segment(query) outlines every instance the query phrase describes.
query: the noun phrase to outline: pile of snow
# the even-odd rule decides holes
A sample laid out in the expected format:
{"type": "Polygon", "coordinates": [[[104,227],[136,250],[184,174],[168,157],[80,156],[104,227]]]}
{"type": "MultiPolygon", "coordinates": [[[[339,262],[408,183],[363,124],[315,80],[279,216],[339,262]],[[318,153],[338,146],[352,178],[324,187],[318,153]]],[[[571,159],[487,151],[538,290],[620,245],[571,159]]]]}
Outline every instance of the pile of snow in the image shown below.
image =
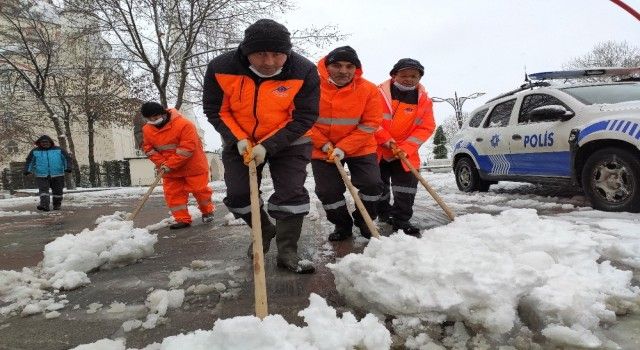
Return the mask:
{"type": "MultiPolygon", "coordinates": [[[[571,222],[539,217],[534,209],[513,209],[496,216],[485,214],[472,214],[459,217],[447,226],[424,231],[421,239],[399,234],[371,241],[362,254],[350,254],[337,263],[329,265],[335,276],[337,289],[351,304],[367,310],[393,315],[411,316],[437,323],[447,320],[464,321],[468,326],[495,334],[505,334],[520,323],[517,312],[519,305],[530,311],[539,324],[533,325],[556,342],[577,345],[593,342],[593,332],[601,321],[608,322],[615,320],[616,313],[624,313],[640,305],[640,288],[631,286],[632,272],[615,268],[607,261],[599,262],[598,242],[591,237],[597,235],[589,226],[571,222]]],[[[640,232],[639,224],[632,232],[640,232]]]]}
{"type": "Polygon", "coordinates": [[[133,221],[124,221],[120,219],[124,213],[116,212],[115,214],[101,217],[96,221],[97,226],[94,230],[85,229],[76,235],[68,234],[58,238],[45,246],[42,264],[42,272],[50,276],[49,280],[54,288],[72,289],[90,283],[86,273],[99,268],[109,268],[127,265],[153,253],[153,247],[157,240],[157,236],[144,229],[133,227],[133,221]]]}
{"type": "MultiPolygon", "coordinates": [[[[22,315],[29,315],[38,313],[55,311],[63,307],[67,301],[58,296],[59,290],[70,290],[90,283],[87,272],[100,268],[110,268],[127,265],[152,254],[158,237],[146,229],[134,228],[132,221],[124,221],[120,218],[126,213],[117,212],[112,215],[102,216],[96,220],[97,227],[93,230],[86,229],[76,235],[68,234],[58,238],[45,246],[43,261],[34,269],[24,268],[21,272],[0,270],[0,299],[4,304],[0,310],[0,315],[12,314],[22,310],[22,315]]],[[[55,313],[48,316],[55,317],[55,313]]]]}
{"type": "Polygon", "coordinates": [[[171,272],[169,275],[169,282],[168,284],[170,288],[175,288],[179,287],[189,279],[207,279],[205,278],[218,275],[227,274],[233,278],[235,274],[241,267],[236,265],[229,266],[228,261],[218,260],[195,260],[191,262],[190,267],[184,267],[180,270],[171,272]]]}
{"type": "Polygon", "coordinates": [[[149,294],[146,300],[146,305],[150,311],[145,321],[140,325],[146,329],[150,329],[155,328],[157,324],[164,321],[163,315],[164,317],[169,309],[175,309],[180,307],[184,300],[185,293],[183,289],[169,291],[161,289],[153,291],[149,294]]]}
{"type": "MultiPolygon", "coordinates": [[[[215,350],[230,349],[315,349],[319,350],[358,349],[378,350],[389,349],[391,344],[391,337],[389,332],[381,321],[371,314],[367,314],[360,322],[350,312],[338,317],[335,309],[329,306],[323,298],[315,294],[310,294],[310,306],[299,312],[308,326],[302,327],[287,323],[281,315],[269,315],[262,320],[253,316],[243,316],[216,321],[212,330],[208,331],[201,330],[165,338],[161,344],[153,344],[145,348],[166,350],[199,349],[215,350]]],[[[77,347],[73,350],[125,350],[125,345],[123,339],[111,340],[104,339],[97,342],[77,347]]]]}
{"type": "Polygon", "coordinates": [[[62,308],[67,304],[66,295],[61,295],[58,290],[50,291],[51,287],[50,283],[47,279],[39,277],[37,273],[33,270],[28,268],[23,268],[21,272],[8,270],[4,270],[0,271],[0,301],[4,304],[0,309],[0,315],[16,314],[20,312],[22,316],[27,316],[44,312],[51,312],[62,308]]]}

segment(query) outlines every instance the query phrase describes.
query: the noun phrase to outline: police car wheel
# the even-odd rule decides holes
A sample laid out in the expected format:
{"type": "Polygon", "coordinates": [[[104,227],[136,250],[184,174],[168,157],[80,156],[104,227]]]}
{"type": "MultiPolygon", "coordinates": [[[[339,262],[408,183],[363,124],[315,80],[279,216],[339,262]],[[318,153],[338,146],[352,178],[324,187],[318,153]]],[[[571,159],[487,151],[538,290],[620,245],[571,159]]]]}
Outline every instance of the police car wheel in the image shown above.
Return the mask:
{"type": "Polygon", "coordinates": [[[606,211],[617,211],[640,212],[640,162],[639,157],[624,149],[618,148],[606,148],[593,153],[587,160],[582,170],[581,178],[583,190],[595,209],[606,211]]]}
{"type": "Polygon", "coordinates": [[[477,191],[486,192],[489,188],[489,184],[481,179],[473,161],[469,158],[466,157],[459,160],[456,164],[455,169],[456,183],[459,190],[465,192],[470,192],[477,191]]]}

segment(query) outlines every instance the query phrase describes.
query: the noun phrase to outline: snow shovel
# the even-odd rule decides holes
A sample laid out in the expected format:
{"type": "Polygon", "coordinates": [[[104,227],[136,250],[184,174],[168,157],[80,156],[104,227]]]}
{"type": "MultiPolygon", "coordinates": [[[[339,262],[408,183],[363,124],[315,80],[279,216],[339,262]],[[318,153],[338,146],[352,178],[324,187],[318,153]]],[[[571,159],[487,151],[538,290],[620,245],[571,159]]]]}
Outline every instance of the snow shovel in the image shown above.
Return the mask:
{"type": "Polygon", "coordinates": [[[339,159],[334,157],[333,160],[337,168],[355,203],[357,208],[371,233],[372,237],[379,238],[379,233],[376,227],[368,213],[362,201],[358,195],[358,192],[350,180],[344,168],[339,159]]]}
{"type": "MultiPolygon", "coordinates": [[[[248,162],[250,182],[251,223],[252,238],[253,246],[253,267],[254,277],[255,311],[256,316],[263,320],[268,314],[268,310],[266,284],[266,279],[264,265],[264,258],[262,236],[258,180],[256,163],[253,159],[248,162]]],[[[246,154],[252,154],[251,146],[249,145],[246,154]]]]}
{"type": "Polygon", "coordinates": [[[154,189],[158,184],[162,178],[164,174],[164,170],[159,170],[157,175],[154,181],[149,187],[146,193],[140,201],[134,210],[126,219],[128,221],[133,221],[140,211],[150,196],[150,195],[154,189]]]}
{"type": "Polygon", "coordinates": [[[451,221],[454,221],[455,215],[451,209],[447,206],[441,198],[435,191],[420,174],[417,170],[409,161],[403,153],[398,153],[399,149],[394,145],[392,145],[392,150],[410,170],[413,174],[425,188],[438,204],[444,211],[451,221]]]}

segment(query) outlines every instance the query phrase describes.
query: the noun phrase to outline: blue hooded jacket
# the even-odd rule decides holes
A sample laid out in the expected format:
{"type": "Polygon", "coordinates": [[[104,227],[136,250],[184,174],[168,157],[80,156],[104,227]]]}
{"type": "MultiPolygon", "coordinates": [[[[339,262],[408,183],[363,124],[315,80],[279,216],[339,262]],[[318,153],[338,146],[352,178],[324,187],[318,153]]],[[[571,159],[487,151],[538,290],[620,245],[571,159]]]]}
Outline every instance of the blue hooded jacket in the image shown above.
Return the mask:
{"type": "Polygon", "coordinates": [[[26,160],[25,168],[25,172],[29,172],[34,173],[36,177],[50,177],[63,176],[65,171],[70,168],[71,160],[67,152],[55,145],[52,139],[48,135],[43,135],[35,142],[38,147],[34,148],[29,154],[26,160]],[[49,141],[51,145],[49,148],[42,147],[41,142],[43,141],[49,141]]]}

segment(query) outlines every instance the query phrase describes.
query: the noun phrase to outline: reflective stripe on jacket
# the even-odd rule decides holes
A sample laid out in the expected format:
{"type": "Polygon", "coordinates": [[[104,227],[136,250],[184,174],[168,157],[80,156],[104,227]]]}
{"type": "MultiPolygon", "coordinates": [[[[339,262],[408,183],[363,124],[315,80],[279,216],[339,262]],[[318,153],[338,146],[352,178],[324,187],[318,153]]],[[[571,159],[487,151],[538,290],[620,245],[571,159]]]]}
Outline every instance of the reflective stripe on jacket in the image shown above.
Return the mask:
{"type": "Polygon", "coordinates": [[[301,137],[308,133],[318,116],[319,85],[317,71],[312,62],[294,52],[289,55],[281,73],[271,78],[260,78],[250,71],[247,58],[238,51],[231,51],[214,58],[209,64],[204,78],[203,97],[203,109],[209,121],[221,135],[225,144],[233,144],[242,139],[248,139],[255,143],[261,143],[266,149],[268,154],[273,154],[295,142],[300,142],[301,137]]]}
{"type": "MultiPolygon", "coordinates": [[[[433,110],[433,104],[424,87],[420,83],[418,86],[418,104],[411,104],[392,99],[391,90],[391,80],[387,80],[378,86],[380,96],[384,110],[383,120],[381,126],[375,134],[378,144],[378,155],[379,159],[394,159],[393,151],[381,145],[392,139],[396,141],[397,146],[407,153],[407,158],[415,168],[419,168],[420,164],[420,159],[418,151],[420,147],[433,133],[435,129],[435,124],[433,110]]],[[[408,171],[409,170],[403,163],[403,167],[408,171]]]]}
{"type": "Polygon", "coordinates": [[[345,157],[353,157],[376,153],[377,144],[374,134],[379,127],[382,120],[382,110],[379,100],[379,96],[375,85],[362,77],[362,69],[358,68],[351,83],[339,88],[329,81],[329,75],[323,59],[318,63],[321,90],[320,101],[320,115],[312,130],[312,138],[314,146],[312,154],[312,159],[326,159],[327,155],[321,148],[328,142],[341,149],[345,152],[345,157]]]}
{"type": "Polygon", "coordinates": [[[169,177],[180,177],[197,175],[209,172],[209,165],[200,139],[195,126],[192,122],[185,118],[176,109],[168,109],[169,116],[169,120],[162,128],[158,128],[152,125],[144,125],[142,129],[143,135],[143,143],[142,147],[148,158],[157,166],[164,164],[172,170],[164,176],[169,177]]]}

